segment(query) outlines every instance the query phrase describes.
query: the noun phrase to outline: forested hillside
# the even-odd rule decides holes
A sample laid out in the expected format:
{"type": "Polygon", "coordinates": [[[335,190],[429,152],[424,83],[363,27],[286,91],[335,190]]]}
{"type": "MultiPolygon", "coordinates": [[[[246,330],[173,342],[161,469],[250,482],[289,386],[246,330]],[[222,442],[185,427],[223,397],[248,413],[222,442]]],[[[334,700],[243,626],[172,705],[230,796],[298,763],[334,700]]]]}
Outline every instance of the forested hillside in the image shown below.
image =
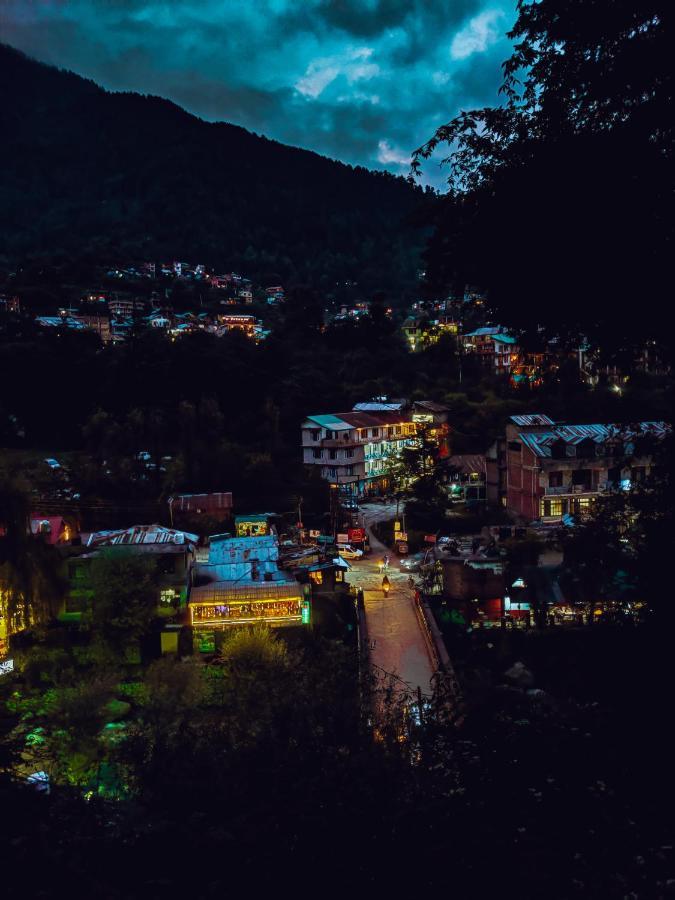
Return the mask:
{"type": "Polygon", "coordinates": [[[337,281],[354,280],[366,291],[380,288],[397,292],[413,284],[423,235],[416,224],[429,197],[400,177],[356,168],[266,139],[229,124],[204,122],[166,100],[132,93],[110,93],[77,75],[38,63],[5,45],[0,46],[0,83],[4,86],[0,115],[0,209],[0,252],[9,264],[25,256],[110,258],[119,255],[194,259],[242,270],[252,278],[307,281],[327,289],[337,281]]]}

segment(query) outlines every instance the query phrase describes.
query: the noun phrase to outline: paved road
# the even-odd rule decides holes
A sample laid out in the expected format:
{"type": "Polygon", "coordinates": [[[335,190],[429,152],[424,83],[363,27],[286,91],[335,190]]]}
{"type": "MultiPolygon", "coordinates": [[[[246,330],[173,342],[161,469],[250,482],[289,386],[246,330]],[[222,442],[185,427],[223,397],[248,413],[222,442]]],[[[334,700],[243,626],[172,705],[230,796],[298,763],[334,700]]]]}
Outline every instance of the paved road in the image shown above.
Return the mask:
{"type": "Polygon", "coordinates": [[[372,550],[370,556],[362,560],[351,562],[353,568],[349,576],[350,583],[364,590],[366,620],[370,645],[370,658],[377,670],[395,674],[415,693],[419,687],[424,695],[431,695],[430,680],[434,671],[424,636],[420,628],[406,574],[401,574],[399,568],[399,558],[380,543],[368,527],[374,522],[394,517],[396,507],[374,504],[362,507],[372,550]],[[391,585],[389,596],[385,599],[381,588],[382,576],[378,570],[378,564],[386,552],[389,556],[390,562],[388,575],[391,585]]]}

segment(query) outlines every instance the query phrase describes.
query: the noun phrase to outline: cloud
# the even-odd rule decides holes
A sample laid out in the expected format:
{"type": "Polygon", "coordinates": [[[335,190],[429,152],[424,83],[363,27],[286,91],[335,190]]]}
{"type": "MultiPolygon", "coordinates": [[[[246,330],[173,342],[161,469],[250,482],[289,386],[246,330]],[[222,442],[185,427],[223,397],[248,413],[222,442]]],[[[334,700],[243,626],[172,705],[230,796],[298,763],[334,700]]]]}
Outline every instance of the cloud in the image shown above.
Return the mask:
{"type": "MultiPolygon", "coordinates": [[[[311,149],[349,163],[406,174],[411,152],[462,109],[499,102],[500,66],[511,50],[503,34],[515,19],[515,0],[254,0],[114,0],[68,0],[67,4],[50,0],[3,0],[2,39],[37,58],[70,69],[112,90],[134,90],[166,97],[205,119],[233,122],[277,140],[311,149]]],[[[430,164],[424,176],[438,186],[446,177],[430,164]]]]}
{"type": "Polygon", "coordinates": [[[385,139],[381,139],[378,143],[378,152],[377,157],[378,161],[384,165],[410,165],[410,153],[406,154],[393,146],[385,139]]]}
{"type": "Polygon", "coordinates": [[[342,55],[312,60],[303,76],[295,84],[296,90],[304,96],[312,99],[316,99],[333,82],[340,76],[344,76],[350,85],[360,80],[368,80],[378,75],[380,70],[378,65],[369,61],[373,53],[373,49],[368,47],[352,48],[342,55]]]}
{"type": "Polygon", "coordinates": [[[501,23],[504,17],[504,11],[500,9],[490,9],[482,12],[470,20],[467,25],[454,36],[450,49],[450,55],[453,60],[463,60],[476,53],[482,53],[499,40],[501,23]]]}

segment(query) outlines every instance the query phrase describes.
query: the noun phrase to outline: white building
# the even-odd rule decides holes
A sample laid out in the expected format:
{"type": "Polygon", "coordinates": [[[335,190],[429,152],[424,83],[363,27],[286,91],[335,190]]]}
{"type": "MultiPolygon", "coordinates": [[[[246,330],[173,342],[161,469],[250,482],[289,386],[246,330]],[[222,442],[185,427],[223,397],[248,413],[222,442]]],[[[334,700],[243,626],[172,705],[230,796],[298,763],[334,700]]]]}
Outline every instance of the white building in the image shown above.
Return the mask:
{"type": "Polygon", "coordinates": [[[344,492],[359,495],[377,492],[387,487],[387,461],[414,440],[417,425],[412,421],[410,414],[401,410],[384,409],[367,411],[355,410],[345,413],[308,416],[302,423],[303,462],[307,465],[319,466],[323,478],[337,485],[344,492]]]}

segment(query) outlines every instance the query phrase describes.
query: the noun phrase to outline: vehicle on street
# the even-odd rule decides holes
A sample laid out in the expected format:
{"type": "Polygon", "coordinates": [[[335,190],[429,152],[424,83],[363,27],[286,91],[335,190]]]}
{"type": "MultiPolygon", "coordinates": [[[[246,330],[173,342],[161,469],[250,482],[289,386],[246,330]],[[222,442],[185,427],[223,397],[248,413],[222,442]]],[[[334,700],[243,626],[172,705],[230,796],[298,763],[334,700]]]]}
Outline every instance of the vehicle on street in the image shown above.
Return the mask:
{"type": "Polygon", "coordinates": [[[363,557],[363,550],[355,548],[347,544],[337,544],[337,547],[339,555],[346,559],[357,559],[363,557]]]}
{"type": "Polygon", "coordinates": [[[422,551],[403,558],[400,561],[400,571],[410,573],[419,571],[425,559],[427,551],[422,551]]]}
{"type": "Polygon", "coordinates": [[[43,461],[53,470],[61,468],[61,465],[57,460],[53,458],[47,458],[43,461]]]}

